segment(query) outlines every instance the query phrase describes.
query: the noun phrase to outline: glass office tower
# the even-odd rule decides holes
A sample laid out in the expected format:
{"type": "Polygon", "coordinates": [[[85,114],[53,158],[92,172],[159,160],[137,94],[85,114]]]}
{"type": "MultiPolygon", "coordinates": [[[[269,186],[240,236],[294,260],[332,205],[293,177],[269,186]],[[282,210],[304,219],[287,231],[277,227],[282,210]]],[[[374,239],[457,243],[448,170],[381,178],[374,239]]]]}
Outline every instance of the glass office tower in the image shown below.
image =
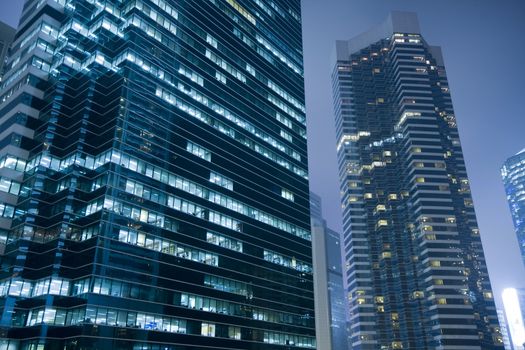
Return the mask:
{"type": "Polygon", "coordinates": [[[262,349],[315,348],[314,313],[300,10],[300,0],[26,0],[1,93],[2,130],[15,127],[2,141],[2,170],[9,174],[8,201],[1,204],[3,220],[12,222],[3,237],[5,246],[0,274],[0,349],[262,349]]]}
{"type": "Polygon", "coordinates": [[[420,33],[417,17],[414,13],[393,12],[383,24],[351,40],[337,42],[333,74],[334,107],[336,121],[337,147],[343,210],[344,243],[346,252],[346,276],[350,303],[351,337],[353,349],[503,349],[493,297],[476,219],[442,56],[439,48],[427,44],[420,33]]]}
{"type": "Polygon", "coordinates": [[[519,245],[522,259],[525,266],[525,203],[523,200],[525,197],[525,149],[507,159],[501,170],[503,180],[510,210],[514,225],[515,231],[519,245]]]}

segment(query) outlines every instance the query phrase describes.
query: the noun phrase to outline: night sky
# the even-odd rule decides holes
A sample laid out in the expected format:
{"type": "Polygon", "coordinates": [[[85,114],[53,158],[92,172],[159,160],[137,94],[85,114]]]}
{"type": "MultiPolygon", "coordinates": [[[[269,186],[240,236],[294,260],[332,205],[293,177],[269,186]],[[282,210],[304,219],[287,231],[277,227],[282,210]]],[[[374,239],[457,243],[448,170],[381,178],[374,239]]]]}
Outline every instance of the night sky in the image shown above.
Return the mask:
{"type": "MultiPolygon", "coordinates": [[[[525,271],[522,265],[499,171],[506,158],[525,148],[525,113],[522,108],[525,98],[525,1],[521,0],[458,0],[425,1],[419,0],[302,0],[307,108],[311,189],[322,196],[325,216],[332,228],[341,231],[341,219],[335,146],[335,139],[330,78],[331,68],[330,58],[335,40],[346,40],[382,22],[391,10],[405,10],[418,12],[423,36],[429,44],[442,47],[450,87],[483,243],[488,262],[489,271],[499,304],[502,289],[510,286],[525,287],[525,271]]],[[[17,24],[23,0],[1,0],[0,20],[13,26],[17,24]]]]}

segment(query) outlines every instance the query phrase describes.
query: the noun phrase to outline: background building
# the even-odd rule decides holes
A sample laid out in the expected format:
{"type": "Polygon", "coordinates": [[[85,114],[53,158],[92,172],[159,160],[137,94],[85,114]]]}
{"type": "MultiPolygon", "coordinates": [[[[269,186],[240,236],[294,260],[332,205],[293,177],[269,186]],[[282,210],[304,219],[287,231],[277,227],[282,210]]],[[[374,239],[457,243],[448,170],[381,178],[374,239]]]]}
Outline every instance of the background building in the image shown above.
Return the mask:
{"type": "Polygon", "coordinates": [[[3,225],[12,228],[2,236],[6,244],[0,274],[0,349],[155,349],[188,350],[212,347],[219,349],[315,348],[314,308],[307,163],[300,0],[220,1],[175,0],[42,1],[26,0],[0,96],[2,192],[7,196],[0,205],[3,225]]]}
{"type": "Polygon", "coordinates": [[[350,302],[351,336],[353,349],[503,349],[503,344],[479,234],[442,56],[438,47],[428,45],[421,35],[416,14],[394,12],[383,24],[351,40],[337,42],[333,73],[334,104],[343,211],[343,225],[347,267],[346,278],[350,302]]]}
{"type": "Polygon", "coordinates": [[[513,350],[513,348],[510,341],[510,336],[508,330],[507,324],[504,311],[498,308],[497,310],[498,320],[500,325],[500,329],[502,336],[505,349],[506,350],[513,350]]]}
{"type": "Polygon", "coordinates": [[[519,245],[522,259],[525,266],[525,149],[508,159],[502,167],[501,172],[507,196],[507,200],[509,205],[514,225],[515,231],[519,245]]]}
{"type": "Polygon", "coordinates": [[[7,57],[8,51],[11,44],[15,36],[16,30],[10,26],[0,21],[0,83],[4,72],[4,64],[7,57]]]}
{"type": "Polygon", "coordinates": [[[318,349],[329,350],[348,349],[346,322],[346,305],[343,281],[340,234],[328,228],[325,221],[322,217],[322,205],[321,198],[314,193],[310,192],[310,198],[312,222],[312,234],[313,256],[316,322],[317,340],[318,349]]]}
{"type": "Polygon", "coordinates": [[[508,288],[503,291],[502,296],[505,314],[505,320],[510,346],[512,350],[521,350],[525,349],[525,289],[508,288]]]}

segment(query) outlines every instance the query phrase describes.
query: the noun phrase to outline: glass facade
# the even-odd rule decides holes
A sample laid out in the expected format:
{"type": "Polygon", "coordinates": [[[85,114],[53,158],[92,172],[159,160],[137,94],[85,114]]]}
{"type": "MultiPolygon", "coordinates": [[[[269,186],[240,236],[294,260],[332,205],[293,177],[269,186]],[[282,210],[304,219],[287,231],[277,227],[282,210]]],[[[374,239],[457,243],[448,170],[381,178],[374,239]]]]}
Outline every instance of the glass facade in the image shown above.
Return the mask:
{"type": "Polygon", "coordinates": [[[439,48],[427,44],[421,35],[416,15],[412,13],[393,12],[384,24],[348,41],[337,41],[332,80],[333,84],[340,182],[342,196],[346,286],[349,300],[350,335],[352,349],[504,349],[475,214],[443,61],[439,48]]]}
{"type": "Polygon", "coordinates": [[[26,0],[0,93],[0,122],[4,137],[0,141],[0,218],[2,247],[0,281],[0,349],[170,349],[174,350],[221,349],[280,349],[316,347],[306,142],[300,0],[105,0],[26,0]]]}
{"type": "Polygon", "coordinates": [[[509,158],[502,167],[501,172],[513,222],[523,262],[525,266],[525,182],[525,150],[522,150],[515,155],[509,158]]]}

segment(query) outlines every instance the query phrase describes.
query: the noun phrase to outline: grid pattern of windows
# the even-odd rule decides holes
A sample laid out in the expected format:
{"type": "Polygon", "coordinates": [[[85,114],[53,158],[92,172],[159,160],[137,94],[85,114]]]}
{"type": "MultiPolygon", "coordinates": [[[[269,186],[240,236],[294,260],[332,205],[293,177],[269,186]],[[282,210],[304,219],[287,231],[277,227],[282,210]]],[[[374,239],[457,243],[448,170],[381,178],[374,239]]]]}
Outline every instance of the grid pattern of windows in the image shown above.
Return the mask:
{"type": "Polygon", "coordinates": [[[278,346],[315,347],[311,255],[302,44],[299,0],[186,0],[110,0],[42,1],[26,0],[21,22],[30,24],[20,28],[0,94],[0,114],[16,112],[2,126],[7,128],[16,123],[25,130],[0,140],[14,149],[0,159],[0,204],[0,242],[5,242],[4,278],[0,284],[0,319],[6,320],[5,337],[18,341],[21,348],[110,348],[117,346],[148,349],[254,348],[269,349],[278,346]],[[265,250],[281,260],[262,261],[265,250]],[[34,327],[30,332],[21,332],[17,327],[34,327]]]}
{"type": "Polygon", "coordinates": [[[503,348],[494,302],[483,297],[491,288],[468,185],[468,180],[440,48],[427,45],[419,33],[416,14],[393,12],[388,21],[375,30],[381,40],[366,43],[360,38],[338,43],[337,61],[334,66],[332,78],[343,217],[347,290],[350,320],[350,347],[361,349],[414,349],[503,348]],[[421,291],[430,292],[426,299],[421,291]]]}

